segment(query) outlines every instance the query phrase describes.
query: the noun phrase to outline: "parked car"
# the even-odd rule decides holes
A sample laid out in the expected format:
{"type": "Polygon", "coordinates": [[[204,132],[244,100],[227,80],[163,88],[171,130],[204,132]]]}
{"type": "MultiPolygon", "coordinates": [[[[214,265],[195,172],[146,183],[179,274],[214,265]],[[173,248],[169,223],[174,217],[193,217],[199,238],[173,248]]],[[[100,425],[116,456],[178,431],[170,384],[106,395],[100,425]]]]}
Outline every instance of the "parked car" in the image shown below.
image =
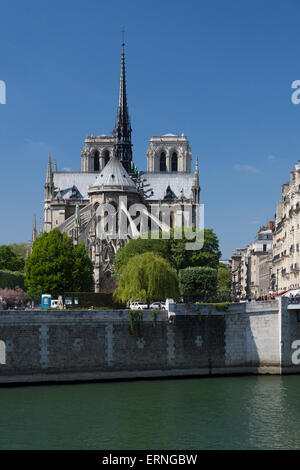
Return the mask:
{"type": "Polygon", "coordinates": [[[133,310],[139,310],[148,309],[148,305],[146,303],[142,302],[134,301],[136,302],[131,302],[130,305],[130,309],[133,310]]]}
{"type": "Polygon", "coordinates": [[[58,307],[58,299],[54,299],[52,300],[51,301],[51,308],[57,309],[56,308],[58,307]]]}
{"type": "Polygon", "coordinates": [[[166,304],[163,302],[152,302],[150,306],[150,309],[160,309],[165,310],[166,308],[166,304]]]}

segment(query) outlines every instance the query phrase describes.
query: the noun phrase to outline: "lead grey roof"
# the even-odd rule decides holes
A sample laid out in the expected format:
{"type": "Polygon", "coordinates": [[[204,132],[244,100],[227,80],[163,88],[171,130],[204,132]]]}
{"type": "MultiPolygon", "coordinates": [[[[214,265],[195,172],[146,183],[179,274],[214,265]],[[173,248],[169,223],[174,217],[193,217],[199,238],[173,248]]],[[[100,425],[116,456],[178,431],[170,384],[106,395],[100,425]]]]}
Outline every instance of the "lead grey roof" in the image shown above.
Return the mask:
{"type": "Polygon", "coordinates": [[[76,186],[81,195],[83,199],[88,199],[88,188],[93,185],[95,181],[98,174],[96,173],[74,172],[53,172],[53,181],[55,190],[60,190],[63,198],[66,199],[71,195],[73,186],[76,186]]]}
{"type": "Polygon", "coordinates": [[[128,174],[120,161],[116,158],[112,157],[104,168],[97,176],[96,180],[92,186],[122,186],[137,187],[133,181],[128,174]]]}
{"type": "Polygon", "coordinates": [[[164,199],[168,186],[178,199],[182,195],[181,191],[183,190],[184,197],[190,198],[191,196],[194,177],[194,173],[190,172],[191,173],[159,173],[145,172],[140,176],[144,183],[143,189],[146,194],[146,198],[150,200],[157,200],[164,199]]]}
{"type": "MultiPolygon", "coordinates": [[[[194,174],[195,173],[142,173],[141,178],[144,182],[144,190],[146,193],[146,198],[150,200],[156,200],[163,199],[166,193],[167,187],[170,186],[170,188],[179,199],[181,196],[181,191],[183,188],[184,196],[189,198],[191,196],[194,174]]],[[[102,179],[100,176],[109,165],[109,162],[101,173],[90,172],[53,172],[53,178],[54,186],[56,190],[60,189],[64,199],[67,199],[71,195],[73,186],[76,186],[83,199],[89,199],[88,192],[89,187],[93,186],[96,182],[97,177],[102,179]]],[[[134,187],[135,185],[127,173],[123,169],[123,167],[120,163],[123,174],[126,174],[130,181],[128,185],[134,187]]],[[[123,181],[122,185],[127,185],[123,181]]],[[[98,182],[97,184],[104,184],[98,182]]]]}

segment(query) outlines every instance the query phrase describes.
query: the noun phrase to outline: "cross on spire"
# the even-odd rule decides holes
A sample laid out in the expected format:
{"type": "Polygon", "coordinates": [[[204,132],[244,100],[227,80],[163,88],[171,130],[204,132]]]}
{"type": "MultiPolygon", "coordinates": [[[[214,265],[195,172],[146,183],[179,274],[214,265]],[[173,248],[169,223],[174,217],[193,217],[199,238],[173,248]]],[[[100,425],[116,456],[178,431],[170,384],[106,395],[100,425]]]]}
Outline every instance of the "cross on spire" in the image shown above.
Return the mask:
{"type": "Polygon", "coordinates": [[[125,44],[125,28],[123,24],[122,29],[122,46],[126,45],[125,44]]]}

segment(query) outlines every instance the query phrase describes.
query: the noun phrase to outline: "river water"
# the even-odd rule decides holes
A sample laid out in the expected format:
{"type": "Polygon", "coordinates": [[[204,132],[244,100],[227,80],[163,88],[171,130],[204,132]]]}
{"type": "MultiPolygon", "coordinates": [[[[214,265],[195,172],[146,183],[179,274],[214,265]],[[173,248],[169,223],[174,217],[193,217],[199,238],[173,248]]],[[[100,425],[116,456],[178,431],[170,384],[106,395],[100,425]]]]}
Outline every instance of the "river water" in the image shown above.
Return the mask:
{"type": "Polygon", "coordinates": [[[0,449],[97,449],[101,450],[128,449],[169,449],[300,449],[300,376],[254,376],[248,377],[211,378],[104,383],[90,384],[18,387],[12,388],[0,388],[0,449]]]}

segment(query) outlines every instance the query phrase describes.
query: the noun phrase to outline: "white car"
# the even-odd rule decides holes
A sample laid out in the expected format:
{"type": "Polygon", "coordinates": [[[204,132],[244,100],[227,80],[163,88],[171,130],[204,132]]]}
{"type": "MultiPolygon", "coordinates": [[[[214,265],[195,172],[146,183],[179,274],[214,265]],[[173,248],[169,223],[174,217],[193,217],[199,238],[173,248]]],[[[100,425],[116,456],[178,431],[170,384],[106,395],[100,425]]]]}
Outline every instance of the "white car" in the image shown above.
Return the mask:
{"type": "Polygon", "coordinates": [[[130,309],[133,310],[139,310],[148,309],[148,305],[143,302],[141,302],[135,301],[130,304],[130,309]]]}
{"type": "Polygon", "coordinates": [[[51,308],[56,309],[58,306],[58,301],[59,303],[58,299],[55,299],[51,300],[51,308]]]}
{"type": "Polygon", "coordinates": [[[165,303],[161,302],[152,302],[150,306],[150,309],[160,309],[165,310],[166,306],[165,303]]]}

